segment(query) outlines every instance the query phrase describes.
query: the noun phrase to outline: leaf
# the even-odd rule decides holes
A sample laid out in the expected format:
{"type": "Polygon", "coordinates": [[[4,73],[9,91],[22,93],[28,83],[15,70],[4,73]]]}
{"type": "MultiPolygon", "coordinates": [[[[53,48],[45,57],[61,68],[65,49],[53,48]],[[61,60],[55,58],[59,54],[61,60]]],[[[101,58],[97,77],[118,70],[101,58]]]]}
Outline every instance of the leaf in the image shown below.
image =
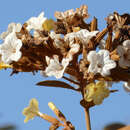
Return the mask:
{"type": "Polygon", "coordinates": [[[70,89],[78,91],[78,90],[74,88],[70,85],[62,81],[50,80],[45,80],[47,81],[43,81],[36,84],[36,85],[41,86],[50,87],[54,87],[63,88],[70,89]]]}

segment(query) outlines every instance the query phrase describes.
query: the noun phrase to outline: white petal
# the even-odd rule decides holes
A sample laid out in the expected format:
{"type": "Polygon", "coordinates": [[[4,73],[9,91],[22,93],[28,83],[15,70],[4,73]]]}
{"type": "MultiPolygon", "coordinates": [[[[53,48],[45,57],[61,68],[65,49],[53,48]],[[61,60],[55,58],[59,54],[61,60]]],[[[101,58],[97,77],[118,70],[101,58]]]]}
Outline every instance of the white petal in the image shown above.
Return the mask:
{"type": "Polygon", "coordinates": [[[112,69],[116,67],[116,62],[115,62],[112,60],[108,60],[106,61],[104,66],[106,70],[108,70],[112,69]]]}
{"type": "Polygon", "coordinates": [[[117,48],[117,53],[121,56],[123,56],[125,54],[125,50],[123,46],[119,45],[117,48]]]}
{"type": "Polygon", "coordinates": [[[13,32],[15,33],[16,32],[20,32],[20,31],[22,27],[22,26],[19,22],[18,24],[14,23],[10,23],[8,26],[8,28],[6,32],[4,32],[0,35],[0,39],[3,39],[4,40],[7,36],[13,32]]]}
{"type": "Polygon", "coordinates": [[[68,52],[67,57],[68,59],[69,57],[70,61],[73,59],[73,55],[77,53],[79,51],[80,47],[80,45],[78,44],[72,44],[71,47],[70,51],[68,52]]]}
{"type": "Polygon", "coordinates": [[[88,53],[87,60],[90,62],[95,62],[99,59],[98,58],[96,51],[91,51],[88,53]]]}
{"type": "Polygon", "coordinates": [[[20,50],[22,46],[22,44],[21,40],[17,39],[15,32],[13,32],[7,36],[4,42],[0,47],[0,52],[2,56],[2,61],[5,63],[9,64],[13,61],[18,61],[21,57],[22,54],[21,54],[20,50]]]}
{"type": "Polygon", "coordinates": [[[89,65],[88,72],[91,72],[95,74],[98,73],[100,73],[101,70],[102,69],[98,68],[97,64],[92,63],[92,64],[89,65]]]}
{"type": "Polygon", "coordinates": [[[48,66],[50,63],[50,57],[46,56],[45,58],[48,66]]]}
{"type": "Polygon", "coordinates": [[[118,62],[120,67],[124,68],[125,66],[124,62],[125,64],[125,59],[122,57],[121,56],[119,62],[118,62]]]}
{"type": "Polygon", "coordinates": [[[65,58],[63,58],[61,64],[59,61],[59,57],[56,55],[52,56],[55,58],[51,59],[50,58],[50,63],[46,69],[45,72],[47,76],[55,76],[57,79],[62,78],[64,72],[69,63],[69,59],[65,58]]]}
{"type": "Polygon", "coordinates": [[[105,42],[107,42],[103,39],[102,39],[99,44],[99,48],[101,49],[105,49],[105,42]]]}
{"type": "Polygon", "coordinates": [[[42,30],[42,26],[44,22],[46,19],[44,16],[44,12],[40,13],[41,14],[37,17],[32,17],[27,21],[25,22],[28,24],[27,29],[29,31],[33,29],[36,30],[42,30]]]}
{"type": "Polygon", "coordinates": [[[126,40],[123,42],[123,46],[126,48],[129,48],[130,50],[130,40],[126,40]]]}
{"type": "Polygon", "coordinates": [[[11,55],[10,58],[11,60],[16,62],[21,58],[22,54],[19,50],[17,53],[16,51],[16,53],[11,55]]]}
{"type": "Polygon", "coordinates": [[[110,75],[110,70],[109,70],[104,67],[103,68],[103,69],[101,73],[101,75],[105,77],[106,76],[110,75]]]}
{"type": "Polygon", "coordinates": [[[124,86],[123,84],[124,89],[126,92],[130,92],[130,79],[128,82],[124,82],[124,86]]]}
{"type": "Polygon", "coordinates": [[[104,60],[109,59],[109,51],[105,50],[101,50],[97,53],[101,56],[102,56],[102,58],[106,59],[104,60]]]}

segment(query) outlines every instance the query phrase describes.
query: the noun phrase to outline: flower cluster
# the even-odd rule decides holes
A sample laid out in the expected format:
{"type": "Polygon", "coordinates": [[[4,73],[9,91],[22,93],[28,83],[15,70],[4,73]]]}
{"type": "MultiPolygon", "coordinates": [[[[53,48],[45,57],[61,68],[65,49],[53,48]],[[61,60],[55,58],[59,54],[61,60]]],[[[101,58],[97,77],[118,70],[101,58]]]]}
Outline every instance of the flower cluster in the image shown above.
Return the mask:
{"type": "MultiPolygon", "coordinates": [[[[81,101],[81,105],[86,108],[101,104],[105,98],[109,96],[110,92],[115,92],[118,90],[109,90],[113,83],[116,83],[122,81],[124,82],[124,87],[126,91],[130,92],[130,19],[130,15],[126,14],[120,15],[116,12],[110,15],[106,19],[107,27],[101,31],[98,30],[98,26],[97,19],[94,17],[92,21],[88,23],[84,20],[89,17],[88,11],[86,5],[83,5],[75,10],[70,10],[63,12],[56,12],[55,14],[56,20],[48,19],[44,16],[44,12],[42,12],[36,17],[32,17],[28,20],[22,25],[19,23],[12,23],[8,25],[8,29],[0,35],[0,39],[4,41],[0,46],[0,69],[12,68],[12,72],[11,75],[21,72],[31,72],[34,74],[39,71],[45,77],[49,77],[53,76],[57,79],[62,78],[70,82],[66,83],[62,81],[52,80],[48,80],[37,83],[37,85],[47,86],[52,87],[58,87],[70,89],[81,93],[83,98],[81,101]],[[74,85],[78,86],[76,89],[74,85]]],[[[53,119],[49,116],[39,113],[38,103],[36,99],[32,99],[29,106],[24,109],[23,113],[26,117],[25,122],[32,119],[36,116],[40,116],[44,119],[50,122],[54,123],[55,120],[55,127],[63,126],[67,125],[65,129],[71,129],[69,125],[65,118],[62,117],[62,121],[66,124],[61,125],[57,119],[53,119]]],[[[54,107],[51,103],[50,107],[54,107]]],[[[57,115],[59,116],[59,112],[57,115]]]]}
{"type": "Polygon", "coordinates": [[[55,15],[57,21],[44,17],[44,12],[42,12],[36,17],[32,17],[28,20],[22,25],[19,23],[13,23],[9,24],[7,31],[2,33],[0,37],[3,41],[3,42],[0,46],[1,63],[11,66],[13,70],[12,74],[16,72],[36,72],[40,70],[42,75],[47,76],[53,76],[57,78],[57,79],[62,78],[65,73],[69,74],[69,77],[75,77],[78,83],[83,79],[89,82],[93,82],[101,79],[104,81],[110,81],[114,82],[118,81],[122,81],[127,82],[130,74],[125,70],[130,68],[130,39],[125,34],[129,35],[129,23],[125,21],[129,15],[122,16],[117,13],[112,14],[106,18],[108,24],[107,28],[100,32],[97,28],[97,21],[95,17],[90,23],[83,22],[85,21],[83,20],[89,17],[87,6],[84,5],[74,11],[75,10],[70,10],[63,12],[56,12],[55,15]],[[119,76],[118,73],[119,71],[123,72],[125,76],[119,76]],[[125,33],[121,32],[120,28],[121,26],[125,33]],[[107,34],[108,35],[106,39],[103,37],[107,34]],[[102,44],[103,47],[98,47],[102,44]],[[33,30],[33,33],[30,31],[33,30]]]}
{"type": "MultiPolygon", "coordinates": [[[[111,92],[115,92],[118,90],[109,90],[112,88],[112,84],[122,81],[125,82],[123,86],[126,91],[130,93],[130,19],[130,15],[126,14],[120,15],[116,12],[110,15],[106,19],[107,27],[99,32],[97,20],[95,16],[89,24],[85,21],[89,16],[86,4],[81,6],[74,11],[73,9],[64,12],[60,12],[56,11],[55,14],[56,20],[48,19],[44,16],[44,12],[42,12],[36,17],[32,17],[27,20],[23,25],[19,23],[12,23],[8,25],[7,31],[0,34],[0,39],[4,42],[0,46],[0,69],[12,68],[12,72],[11,75],[21,72],[31,72],[34,74],[39,71],[40,71],[44,78],[54,76],[57,80],[62,78],[70,82],[67,83],[62,81],[52,80],[48,80],[37,83],[37,85],[52,87],[57,87],[69,89],[76,91],[81,93],[83,98],[79,103],[87,110],[93,106],[102,104],[103,100],[109,96],[111,92]],[[76,85],[76,89],[74,85],[76,85]]],[[[58,119],[52,117],[47,115],[40,112],[39,111],[38,101],[36,99],[32,99],[28,107],[23,110],[23,113],[26,117],[24,121],[27,122],[37,116],[38,116],[51,123],[50,129],[56,129],[62,126],[66,130],[73,130],[75,129],[70,122],[66,120],[65,116],[60,112],[53,103],[48,103],[49,106],[54,112],[58,118],[58,119]]]]}

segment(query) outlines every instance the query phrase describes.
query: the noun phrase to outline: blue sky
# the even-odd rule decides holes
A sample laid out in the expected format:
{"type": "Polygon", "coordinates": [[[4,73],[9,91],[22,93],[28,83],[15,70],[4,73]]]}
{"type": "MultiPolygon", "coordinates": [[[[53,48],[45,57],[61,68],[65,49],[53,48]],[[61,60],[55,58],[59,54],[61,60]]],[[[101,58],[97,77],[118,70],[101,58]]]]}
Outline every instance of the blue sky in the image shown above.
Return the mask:
{"type": "MultiPolygon", "coordinates": [[[[48,107],[48,102],[51,101],[55,103],[58,108],[66,115],[67,119],[71,121],[73,125],[75,125],[77,130],[85,130],[86,125],[85,122],[84,111],[78,102],[81,100],[81,96],[75,92],[68,90],[54,88],[50,88],[38,87],[34,84],[45,79],[38,73],[34,76],[30,73],[20,73],[11,77],[10,76],[11,70],[2,70],[0,73],[0,126],[4,124],[17,124],[17,130],[47,130],[49,126],[49,123],[41,119],[37,118],[31,121],[24,125],[24,117],[22,114],[22,110],[27,106],[30,99],[35,97],[39,101],[40,107],[41,112],[45,113],[49,115],[55,116],[52,111],[48,107]]],[[[128,0],[108,0],[110,1],[102,0],[45,0],[24,0],[20,1],[16,0],[1,0],[0,3],[1,7],[0,8],[0,33],[6,30],[9,23],[14,22],[18,22],[23,23],[31,17],[33,16],[37,16],[41,11],[45,11],[45,16],[49,18],[54,18],[54,11],[64,11],[68,9],[74,9],[79,7],[83,4],[88,5],[88,11],[91,16],[88,21],[95,15],[99,20],[99,28],[102,29],[105,27],[105,22],[104,18],[110,13],[116,11],[120,13],[130,13],[130,7],[129,9],[130,1],[128,0]]],[[[130,124],[130,106],[129,102],[130,100],[130,96],[125,92],[120,84],[115,84],[113,88],[118,89],[118,87],[120,91],[114,94],[111,94],[110,98],[105,99],[102,105],[96,107],[91,109],[90,114],[91,114],[92,130],[101,130],[103,127],[105,125],[112,122],[120,122],[130,124]]]]}

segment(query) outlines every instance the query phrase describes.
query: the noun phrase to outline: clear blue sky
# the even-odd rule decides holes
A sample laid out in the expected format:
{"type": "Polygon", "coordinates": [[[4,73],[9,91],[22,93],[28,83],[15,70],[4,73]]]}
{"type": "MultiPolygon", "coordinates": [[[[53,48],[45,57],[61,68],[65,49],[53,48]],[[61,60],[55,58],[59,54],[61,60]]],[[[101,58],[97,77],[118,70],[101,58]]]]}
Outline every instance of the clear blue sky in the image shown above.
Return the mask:
{"type": "MultiPolygon", "coordinates": [[[[39,102],[41,112],[46,113],[50,115],[55,116],[52,111],[48,107],[48,102],[51,101],[55,103],[72,123],[76,126],[76,130],[85,130],[86,128],[84,113],[82,108],[79,103],[81,96],[73,91],[69,90],[51,88],[37,87],[35,84],[40,81],[44,80],[39,73],[35,76],[30,73],[20,73],[11,77],[9,76],[12,70],[2,70],[0,73],[0,126],[7,123],[15,124],[18,126],[17,130],[48,130],[49,123],[41,119],[37,118],[31,121],[24,125],[24,117],[22,114],[22,110],[27,106],[30,99],[33,98],[37,98],[39,102]]],[[[54,18],[54,11],[64,11],[68,9],[77,8],[84,4],[88,5],[88,9],[90,16],[91,14],[90,20],[95,15],[99,20],[99,26],[102,30],[105,26],[105,22],[104,18],[110,13],[117,11],[122,14],[123,13],[130,13],[130,0],[0,0],[0,33],[6,30],[9,23],[14,22],[18,22],[23,23],[31,17],[33,16],[37,16],[41,11],[45,11],[45,16],[49,18],[54,18]]],[[[106,123],[116,122],[120,122],[130,124],[130,95],[124,92],[124,91],[120,84],[116,84],[113,88],[119,88],[119,92],[115,94],[111,94],[111,96],[105,100],[103,104],[91,109],[90,114],[91,114],[92,130],[101,130],[106,123]]]]}

